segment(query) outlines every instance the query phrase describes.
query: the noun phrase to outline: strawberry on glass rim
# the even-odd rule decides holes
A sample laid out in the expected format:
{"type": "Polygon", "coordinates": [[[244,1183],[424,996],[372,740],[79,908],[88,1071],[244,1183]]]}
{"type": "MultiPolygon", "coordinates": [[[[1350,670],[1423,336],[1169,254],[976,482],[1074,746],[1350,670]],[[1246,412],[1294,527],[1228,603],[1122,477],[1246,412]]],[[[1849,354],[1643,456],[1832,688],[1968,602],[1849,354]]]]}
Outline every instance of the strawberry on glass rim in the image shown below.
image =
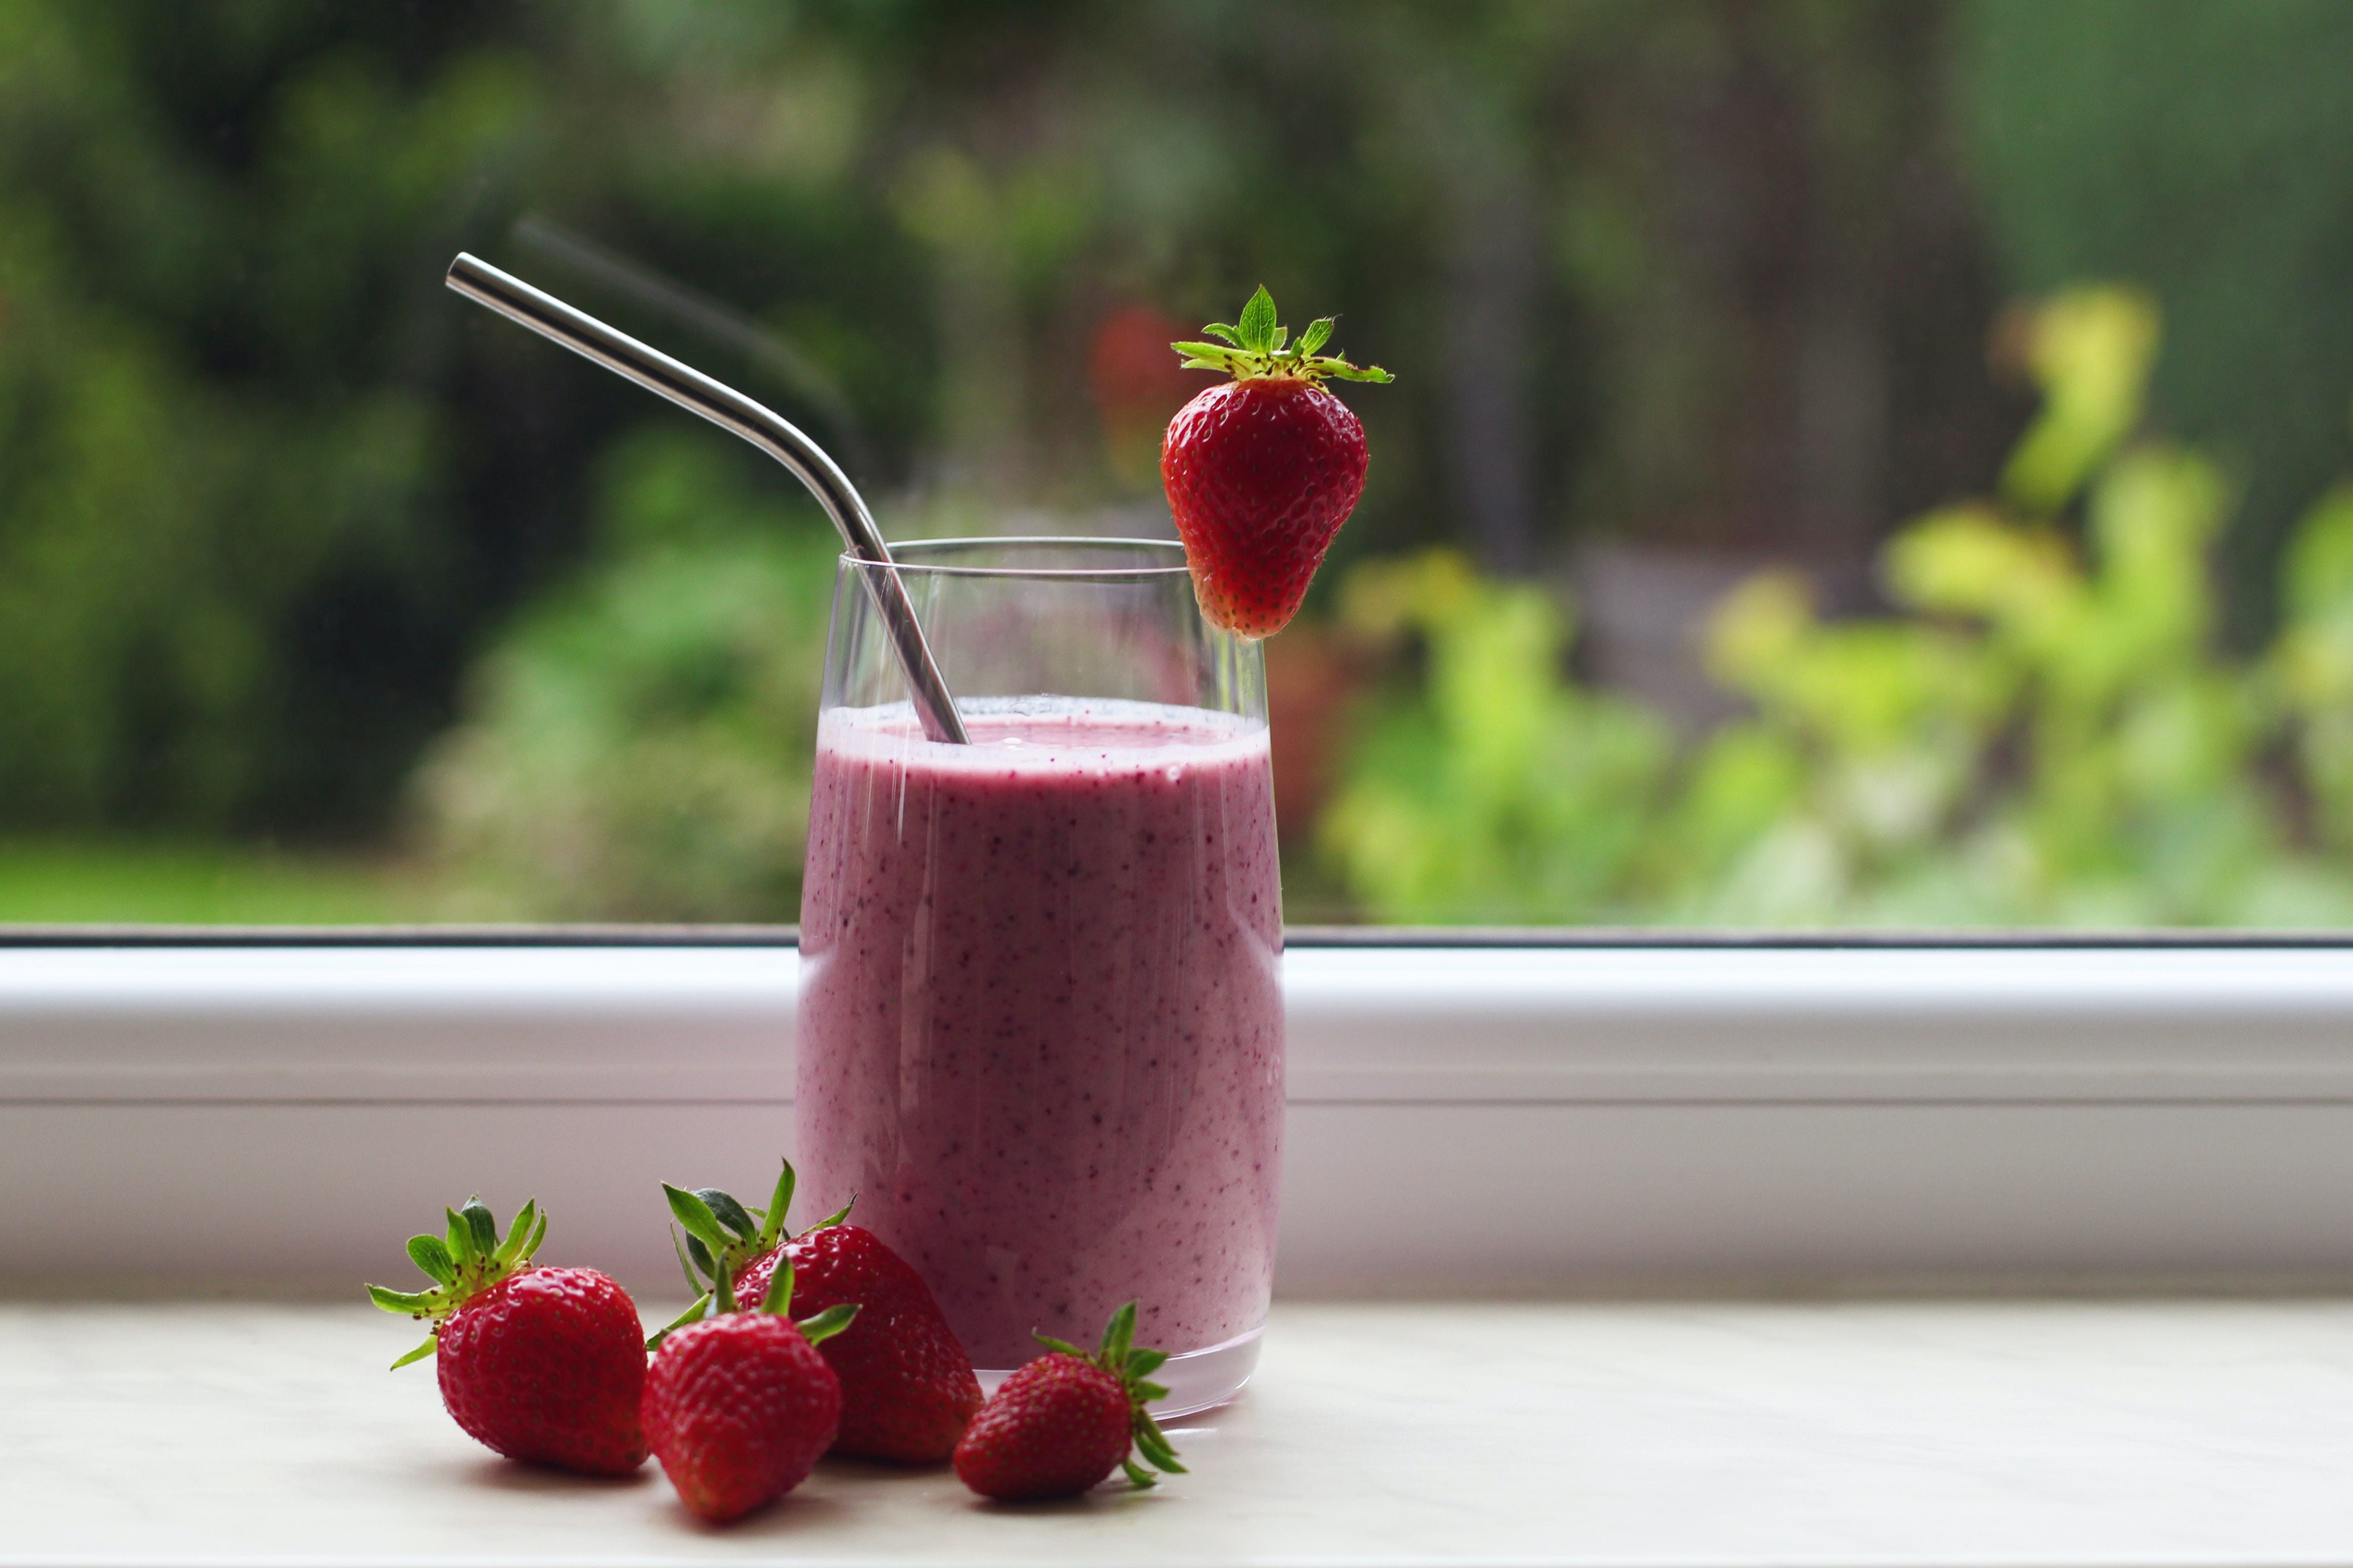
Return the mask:
{"type": "Polygon", "coordinates": [[[1323,384],[1325,378],[1388,384],[1390,373],[1319,353],[1332,334],[1335,318],[1315,319],[1291,345],[1268,290],[1261,286],[1233,324],[1212,323],[1202,330],[1220,342],[1179,342],[1170,345],[1184,357],[1183,368],[1222,372],[1234,379],[1199,394],[1173,417],[1164,440],[1161,474],[1203,614],[1214,624],[1245,638],[1261,639],[1279,631],[1296,613],[1331,542],[1361,497],[1369,455],[1357,417],[1323,384]]]}

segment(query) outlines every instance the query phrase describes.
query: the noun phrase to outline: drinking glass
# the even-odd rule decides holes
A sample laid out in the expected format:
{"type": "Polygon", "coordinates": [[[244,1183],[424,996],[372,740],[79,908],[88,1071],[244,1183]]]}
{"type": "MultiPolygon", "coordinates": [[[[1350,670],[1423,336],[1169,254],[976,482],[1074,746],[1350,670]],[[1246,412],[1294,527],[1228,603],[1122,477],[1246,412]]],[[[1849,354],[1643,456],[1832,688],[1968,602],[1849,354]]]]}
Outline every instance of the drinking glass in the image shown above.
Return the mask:
{"type": "Polygon", "coordinates": [[[1138,1302],[1137,1343],[1170,1352],[1160,1413],[1176,1415],[1231,1398],[1253,1369],[1272,1281],[1283,1100],[1280,889],[1261,648],[1203,621],[1177,544],[1126,540],[998,539],[897,545],[897,569],[971,737],[963,747],[923,738],[863,574],[883,570],[846,554],[839,563],[819,722],[802,910],[796,1142],[803,1185],[821,1213],[843,1204],[923,1275],[987,1384],[1041,1352],[1036,1331],[1092,1348],[1116,1306],[1138,1302]]]}

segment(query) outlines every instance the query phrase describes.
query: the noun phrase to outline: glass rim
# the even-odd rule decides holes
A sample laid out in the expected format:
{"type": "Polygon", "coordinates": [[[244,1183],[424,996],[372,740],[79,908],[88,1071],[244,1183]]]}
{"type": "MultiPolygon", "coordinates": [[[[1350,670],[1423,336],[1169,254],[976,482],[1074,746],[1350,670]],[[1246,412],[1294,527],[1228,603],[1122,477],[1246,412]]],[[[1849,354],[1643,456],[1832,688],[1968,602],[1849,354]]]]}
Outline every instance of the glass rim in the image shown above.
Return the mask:
{"type": "MultiPolygon", "coordinates": [[[[1111,536],[1019,535],[928,539],[889,543],[894,569],[902,575],[1018,578],[1077,582],[1152,581],[1186,574],[1188,569],[1183,544],[1177,541],[1111,536]],[[1008,566],[930,563],[908,558],[901,553],[969,548],[1026,546],[1111,549],[1124,549],[1166,555],[1168,564],[1057,566],[1053,564],[1008,566]]],[[[866,567],[881,565],[844,550],[838,558],[842,565],[866,567]]]]}

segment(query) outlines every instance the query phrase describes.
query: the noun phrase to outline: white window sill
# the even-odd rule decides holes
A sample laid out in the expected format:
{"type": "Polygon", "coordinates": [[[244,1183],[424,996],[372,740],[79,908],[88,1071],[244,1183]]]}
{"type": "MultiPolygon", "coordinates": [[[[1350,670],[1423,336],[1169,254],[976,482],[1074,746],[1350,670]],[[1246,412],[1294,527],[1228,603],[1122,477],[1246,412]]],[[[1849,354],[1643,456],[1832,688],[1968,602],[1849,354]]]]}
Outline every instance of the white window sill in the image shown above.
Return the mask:
{"type": "MultiPolygon", "coordinates": [[[[2342,1194],[2353,1189],[2353,951],[2336,945],[2141,947],[1295,947],[1287,959],[1293,1084],[1280,1289],[1287,1296],[1843,1286],[2311,1287],[2353,1280],[2342,1194]]],[[[788,1140],[795,957],[788,946],[577,945],[0,946],[0,1280],[65,1279],[111,1289],[145,1275],[335,1291],[399,1267],[398,1239],[476,1187],[503,1212],[534,1194],[554,1212],[550,1259],[600,1262],[641,1286],[672,1278],[657,1180],[749,1184],[788,1140]]]]}
{"type": "Polygon", "coordinates": [[[1883,1567],[2344,1563],[2353,1548],[2353,1306],[2311,1303],[1959,1303],[1278,1307],[1257,1383],[1238,1405],[1187,1420],[1177,1437],[1192,1471],[1153,1491],[1016,1511],[979,1505],[944,1472],[830,1464],[779,1507],[723,1533],[694,1526],[650,1467],[630,1483],[584,1483],[505,1466],[468,1442],[440,1411],[428,1368],[385,1373],[404,1326],[364,1307],[0,1307],[0,1379],[15,1435],[0,1474],[0,1563],[670,1564],[700,1562],[1229,1564],[1870,1564],[1883,1567]]]}

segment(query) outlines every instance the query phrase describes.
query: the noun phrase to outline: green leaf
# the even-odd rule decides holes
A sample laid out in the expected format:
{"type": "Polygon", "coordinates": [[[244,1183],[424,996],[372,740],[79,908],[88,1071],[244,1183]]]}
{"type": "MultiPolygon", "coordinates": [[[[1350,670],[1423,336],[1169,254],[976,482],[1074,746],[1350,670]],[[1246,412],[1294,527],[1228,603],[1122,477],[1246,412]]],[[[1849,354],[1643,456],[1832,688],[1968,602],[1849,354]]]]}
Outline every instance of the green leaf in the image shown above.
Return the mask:
{"type": "Polygon", "coordinates": [[[1136,1448],[1158,1468],[1175,1473],[1187,1473],[1162,1429],[1147,1413],[1138,1410],[1133,1428],[1136,1448]]]}
{"type": "Polygon", "coordinates": [[[818,1222],[800,1234],[806,1235],[812,1231],[841,1224],[847,1219],[856,1201],[854,1194],[849,1202],[838,1211],[818,1222]]]}
{"type": "Polygon", "coordinates": [[[1033,1337],[1053,1352],[1085,1358],[1085,1353],[1072,1343],[1033,1331],[1033,1337]]]}
{"type": "Polygon", "coordinates": [[[1319,363],[1319,368],[1323,374],[1348,381],[1384,384],[1391,383],[1394,379],[1391,374],[1378,366],[1358,367],[1338,359],[1319,363]]]}
{"type": "Polygon", "coordinates": [[[785,1234],[787,1213],[796,1187],[796,1173],[788,1160],[782,1162],[782,1169],[756,1240],[760,1250],[765,1251],[776,1246],[785,1234]]]}
{"type": "Polygon", "coordinates": [[[452,1285],[457,1276],[456,1265],[447,1246],[441,1237],[429,1235],[419,1235],[410,1238],[406,1245],[407,1255],[419,1269],[441,1285],[452,1285]]]}
{"type": "Polygon", "coordinates": [[[1269,351],[1273,342],[1277,322],[1276,308],[1267,289],[1261,284],[1244,307],[1238,324],[1240,346],[1250,351],[1262,353],[1269,351]]]}
{"type": "Polygon", "coordinates": [[[1314,355],[1329,339],[1336,325],[1336,317],[1316,318],[1301,335],[1296,351],[1302,358],[1314,355]]]}
{"type": "Polygon", "coordinates": [[[1156,1370],[1168,1360],[1168,1352],[1155,1349],[1145,1348],[1131,1351],[1126,1361],[1125,1370],[1130,1378],[1143,1378],[1156,1370]]]}
{"type": "Polygon", "coordinates": [[[715,1279],[721,1272],[719,1266],[710,1250],[700,1238],[690,1236],[686,1241],[686,1249],[695,1267],[699,1268],[702,1279],[715,1279]]]}
{"type": "Polygon", "coordinates": [[[1135,1439],[1135,1450],[1155,1468],[1172,1473],[1185,1473],[1185,1468],[1164,1440],[1156,1442],[1147,1441],[1140,1433],[1135,1439]]]}
{"type": "Polygon", "coordinates": [[[1136,1317],[1136,1302],[1130,1301],[1115,1310],[1106,1326],[1099,1353],[1099,1361],[1108,1369],[1116,1371],[1123,1367],[1132,1344],[1136,1317]]]}
{"type": "Polygon", "coordinates": [[[860,1308],[855,1304],[840,1303],[798,1321],[797,1326],[811,1344],[818,1343],[839,1333],[848,1328],[859,1313],[860,1308]]]}
{"type": "Polygon", "coordinates": [[[1122,1467],[1132,1485],[1139,1489],[1157,1486],[1157,1479],[1148,1471],[1137,1466],[1133,1459],[1123,1458],[1122,1467]]]}
{"type": "Polygon", "coordinates": [[[780,1254],[763,1300],[762,1310],[774,1315],[788,1315],[795,1286],[796,1273],[790,1257],[780,1254]]]}
{"type": "Polygon", "coordinates": [[[759,1225],[739,1201],[731,1194],[717,1189],[698,1189],[694,1194],[702,1200],[718,1221],[739,1240],[749,1243],[759,1234],[759,1225]]]}
{"type": "Polygon", "coordinates": [[[391,1363],[389,1370],[396,1371],[435,1353],[438,1348],[438,1337],[428,1336],[422,1343],[391,1363]]]}
{"type": "Polygon", "coordinates": [[[706,1289],[702,1276],[697,1273],[694,1264],[689,1258],[682,1234],[675,1224],[670,1227],[675,1252],[691,1293],[702,1293],[706,1289]]]}
{"type": "Polygon", "coordinates": [[[381,1309],[409,1317],[431,1311],[441,1304],[438,1292],[398,1292],[385,1287],[370,1284],[365,1287],[371,1300],[381,1309]]]}
{"type": "MultiPolygon", "coordinates": [[[[1210,323],[1202,329],[1205,334],[1221,340],[1224,343],[1237,347],[1240,346],[1241,339],[1236,327],[1229,324],[1210,323]]],[[[1171,345],[1181,350],[1192,346],[1180,343],[1171,345]]]]}
{"type": "Polygon", "coordinates": [[[548,1226],[548,1216],[543,1210],[539,1215],[530,1240],[519,1250],[518,1261],[527,1262],[533,1258],[544,1239],[548,1226]]]}
{"type": "Polygon", "coordinates": [[[1288,329],[1277,325],[1273,330],[1272,336],[1269,346],[1271,351],[1276,353],[1281,353],[1289,337],[1288,329]]]}
{"type": "Polygon", "coordinates": [[[455,1211],[444,1208],[447,1221],[446,1240],[455,1264],[461,1270],[479,1261],[480,1257],[470,1225],[455,1211]]]}
{"type": "Polygon", "coordinates": [[[1196,359],[1208,359],[1220,365],[1229,363],[1237,356],[1238,351],[1218,344],[1197,342],[1179,342],[1169,345],[1176,351],[1196,359]]]}
{"type": "Polygon", "coordinates": [[[658,1349],[670,1333],[707,1315],[712,1293],[706,1290],[700,1293],[687,1310],[654,1333],[646,1341],[646,1347],[649,1352],[658,1349]]]}
{"type": "Polygon", "coordinates": [[[709,1205],[701,1195],[680,1189],[665,1183],[663,1189],[672,1213],[688,1234],[701,1241],[716,1256],[724,1254],[730,1246],[729,1237],[709,1205]]]}
{"type": "Polygon", "coordinates": [[[499,1230],[493,1213],[476,1196],[469,1199],[458,1213],[470,1231],[474,1250],[480,1256],[487,1258],[496,1255],[500,1243],[499,1230]]]}
{"type": "Polygon", "coordinates": [[[494,1255],[494,1261],[502,1267],[510,1267],[516,1263],[533,1244],[533,1233],[540,1218],[534,1199],[528,1199],[517,1215],[503,1244],[499,1247],[494,1255]]]}

